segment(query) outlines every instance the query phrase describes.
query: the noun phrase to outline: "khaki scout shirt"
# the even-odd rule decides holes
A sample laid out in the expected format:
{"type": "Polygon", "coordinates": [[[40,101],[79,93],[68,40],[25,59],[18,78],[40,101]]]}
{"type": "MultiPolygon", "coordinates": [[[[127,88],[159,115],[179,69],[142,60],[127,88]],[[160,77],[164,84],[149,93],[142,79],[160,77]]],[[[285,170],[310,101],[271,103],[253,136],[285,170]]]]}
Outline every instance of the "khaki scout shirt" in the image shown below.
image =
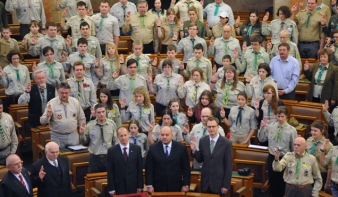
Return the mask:
{"type": "Polygon", "coordinates": [[[156,102],[164,106],[167,106],[169,102],[172,98],[178,98],[177,87],[178,89],[178,83],[181,78],[181,75],[174,73],[171,74],[170,77],[166,77],[164,73],[156,75],[153,85],[154,91],[156,94],[156,102]]]}
{"type": "Polygon", "coordinates": [[[195,107],[199,101],[199,98],[201,94],[204,90],[209,90],[210,92],[210,86],[204,82],[202,82],[196,83],[195,81],[191,80],[188,81],[183,84],[185,85],[179,85],[178,88],[178,95],[180,99],[183,99],[185,96],[185,104],[191,108],[195,107]],[[196,90],[196,95],[195,93],[196,90]]]}
{"type": "Polygon", "coordinates": [[[130,30],[132,31],[131,38],[133,41],[137,40],[141,40],[143,44],[149,44],[150,42],[154,41],[154,49],[158,49],[159,43],[159,42],[157,34],[157,21],[156,16],[150,13],[147,13],[143,16],[144,20],[144,27],[142,24],[142,16],[138,13],[135,14],[130,16],[130,20],[129,22],[125,22],[122,27],[122,31],[125,33],[129,32],[130,30]]]}
{"type": "Polygon", "coordinates": [[[2,125],[5,141],[0,136],[0,149],[4,149],[9,146],[10,146],[10,152],[11,154],[15,154],[18,146],[18,139],[16,133],[14,122],[11,115],[7,113],[3,112],[1,114],[1,127],[2,125]]]}
{"type": "Polygon", "coordinates": [[[113,74],[116,70],[120,70],[120,66],[119,62],[116,61],[116,58],[111,60],[106,56],[106,57],[101,59],[100,62],[99,66],[100,72],[100,83],[105,85],[109,83],[110,79],[111,79],[113,74]]]}
{"type": "Polygon", "coordinates": [[[68,8],[68,12],[66,16],[66,20],[69,20],[70,17],[75,16],[78,14],[77,9],[77,3],[80,1],[82,1],[86,3],[87,10],[92,9],[91,1],[89,0],[61,0],[61,2],[59,4],[59,10],[63,9],[67,7],[68,8]]]}
{"type": "MultiPolygon", "coordinates": [[[[30,44],[34,36],[34,34],[30,32],[31,33],[26,34],[24,37],[24,38],[26,41],[26,45],[22,45],[22,47],[24,50],[28,50],[30,46],[30,44]]],[[[37,36],[38,40],[41,36],[42,38],[44,35],[40,33],[38,33],[37,36]]]]}
{"type": "Polygon", "coordinates": [[[237,86],[234,91],[233,89],[232,91],[232,82],[229,88],[228,102],[226,106],[223,101],[224,100],[224,96],[226,92],[227,85],[225,84],[224,88],[221,88],[221,86],[223,79],[221,79],[217,81],[214,87],[213,91],[216,95],[216,97],[215,102],[218,107],[222,107],[230,109],[231,107],[236,106],[237,106],[237,96],[239,92],[241,92],[245,91],[245,87],[243,83],[239,81],[238,80],[237,86]]]}
{"type": "MultiPolygon", "coordinates": [[[[176,124],[174,126],[170,126],[170,127],[172,131],[173,136],[172,140],[174,140],[178,142],[179,142],[183,141],[182,132],[181,128],[176,124]]],[[[152,134],[152,138],[155,142],[160,140],[160,130],[161,130],[163,126],[161,126],[157,124],[156,124],[153,129],[152,134]]]]}
{"type": "Polygon", "coordinates": [[[297,161],[296,154],[293,152],[288,152],[279,162],[273,161],[272,166],[274,171],[280,172],[285,168],[284,174],[283,177],[285,182],[289,184],[298,185],[303,185],[314,184],[312,192],[312,196],[316,197],[319,196],[319,192],[322,186],[322,179],[319,168],[318,167],[316,159],[313,155],[311,155],[306,152],[303,153],[300,158],[301,162],[299,177],[297,180],[296,175],[296,171],[297,161]]]}
{"type": "MultiPolygon", "coordinates": [[[[222,36],[223,34],[223,30],[224,24],[223,26],[220,22],[218,23],[212,27],[212,30],[208,29],[208,28],[206,29],[207,35],[207,36],[210,40],[211,37],[218,38],[222,36]]],[[[232,27],[232,31],[231,36],[232,37],[236,38],[235,27],[234,29],[233,25],[227,24],[230,25],[232,27]]]]}
{"type": "Polygon", "coordinates": [[[258,54],[257,62],[257,66],[255,68],[254,62],[255,54],[253,50],[252,49],[250,50],[247,49],[242,60],[242,63],[239,62],[238,57],[235,61],[237,68],[240,72],[244,72],[245,70],[245,74],[244,77],[246,77],[248,72],[250,72],[252,77],[258,75],[258,68],[259,64],[264,63],[270,64],[270,59],[268,54],[265,52],[263,52],[259,51],[258,54]],[[257,71],[256,69],[257,67],[257,71]]]}
{"type": "MultiPolygon", "coordinates": [[[[100,43],[98,39],[96,37],[90,36],[91,37],[87,38],[88,44],[87,53],[88,53],[93,56],[101,60],[102,56],[102,53],[100,43]]],[[[73,40],[72,41],[72,52],[76,52],[78,51],[77,46],[78,38],[73,40]]]]}
{"type": "Polygon", "coordinates": [[[62,103],[59,97],[59,96],[50,100],[47,104],[48,105],[46,106],[51,105],[53,115],[49,119],[47,116],[47,112],[48,108],[46,108],[44,113],[43,114],[40,118],[40,122],[43,126],[49,123],[50,129],[53,133],[54,132],[61,134],[68,134],[78,132],[76,128],[82,124],[82,123],[86,121],[86,118],[80,104],[78,100],[72,97],[69,97],[67,103],[62,103]]]}
{"type": "Polygon", "coordinates": [[[98,155],[103,154],[107,154],[109,148],[113,146],[118,144],[119,142],[117,138],[117,127],[115,123],[111,120],[110,119],[106,119],[105,123],[101,124],[97,122],[97,118],[96,120],[89,121],[86,126],[85,133],[81,135],[80,136],[80,140],[82,144],[88,146],[88,150],[91,154],[98,155]],[[101,128],[102,126],[102,130],[101,132],[101,128]]]}
{"type": "MultiPolygon", "coordinates": [[[[322,2],[321,4],[317,6],[316,10],[320,12],[320,13],[324,13],[326,17],[326,19],[330,19],[331,17],[331,4],[330,6],[326,5],[322,2]]],[[[330,24],[329,23],[329,20],[326,20],[326,25],[330,24]]]]}
{"type": "Polygon", "coordinates": [[[236,47],[238,50],[238,58],[241,59],[242,53],[240,44],[238,39],[234,38],[236,37],[231,37],[227,40],[226,40],[222,37],[218,38],[216,38],[214,42],[214,45],[209,45],[208,51],[208,55],[210,56],[214,56],[214,59],[217,64],[222,65],[222,59],[225,54],[226,56],[226,54],[231,56],[231,61],[234,62],[234,51],[236,47]],[[228,45],[226,50],[225,45],[226,41],[228,45]]]}
{"type": "Polygon", "coordinates": [[[91,18],[93,19],[94,23],[96,26],[95,31],[96,29],[96,36],[101,44],[105,44],[109,42],[114,42],[114,37],[119,36],[120,36],[120,31],[117,18],[109,14],[108,13],[106,18],[103,18],[102,27],[102,31],[99,29],[102,17],[101,13],[100,13],[93,15],[91,18]]]}
{"type": "Polygon", "coordinates": [[[120,29],[125,22],[125,17],[128,12],[132,15],[138,12],[137,11],[135,4],[131,2],[127,1],[125,6],[126,6],[125,10],[124,12],[123,5],[119,2],[115,3],[111,8],[109,13],[117,18],[120,29]]]}
{"type": "MultiPolygon", "coordinates": [[[[106,118],[111,120],[116,124],[117,128],[121,127],[122,125],[120,113],[119,106],[118,108],[117,104],[113,103],[112,108],[113,109],[108,109],[106,105],[106,118]]],[[[95,106],[96,106],[95,104],[94,108],[95,110],[95,106]]]]}
{"type": "Polygon", "coordinates": [[[269,153],[274,156],[274,148],[280,147],[281,149],[281,156],[283,156],[289,152],[293,151],[294,149],[294,139],[297,138],[297,132],[295,128],[286,122],[284,124],[280,125],[279,122],[277,122],[269,124],[268,125],[260,129],[258,136],[259,141],[262,142],[268,141],[269,145],[269,153]],[[278,128],[281,126],[280,141],[279,139],[278,143],[276,138],[278,133],[278,128]]]}
{"type": "Polygon", "coordinates": [[[172,39],[173,36],[175,32],[179,35],[179,33],[180,27],[178,23],[176,23],[173,27],[173,32],[172,32],[173,34],[171,35],[171,28],[168,22],[166,22],[162,24],[161,27],[162,36],[159,37],[160,41],[161,39],[161,44],[164,45],[171,45],[173,40],[172,39]]]}
{"type": "Polygon", "coordinates": [[[176,49],[177,53],[184,53],[184,57],[183,59],[184,63],[187,63],[187,60],[192,57],[194,56],[194,54],[193,49],[195,45],[199,43],[202,44],[203,48],[204,55],[202,55],[206,58],[208,57],[207,54],[207,47],[206,42],[204,39],[197,36],[195,36],[195,38],[189,36],[180,40],[178,44],[177,45],[177,41],[173,41],[173,43],[172,44],[176,46],[176,49]],[[193,44],[191,39],[195,39],[194,42],[194,44],[193,44]]]}
{"type": "Polygon", "coordinates": [[[14,38],[9,38],[9,39],[7,42],[3,37],[2,39],[3,41],[9,43],[10,45],[10,50],[16,50],[20,51],[19,48],[17,40],[13,39],[14,38]]]}
{"type": "Polygon", "coordinates": [[[290,40],[293,42],[297,44],[298,42],[298,31],[296,23],[293,20],[287,19],[284,21],[279,20],[281,19],[274,19],[276,20],[272,20],[270,24],[268,26],[267,22],[262,22],[262,34],[267,36],[271,34],[271,41],[273,45],[277,44],[280,42],[280,38],[279,38],[281,29],[282,30],[287,30],[288,34],[289,32],[290,40]],[[284,23],[282,29],[282,22],[284,23]]]}
{"type": "Polygon", "coordinates": [[[123,109],[121,109],[121,112],[122,122],[126,122],[128,120],[138,120],[138,121],[143,132],[145,132],[149,130],[150,122],[154,120],[155,120],[154,109],[154,107],[151,103],[149,108],[145,108],[143,103],[142,105],[138,106],[139,104],[132,102],[130,102],[127,110],[123,109]]]}
{"type": "Polygon", "coordinates": [[[90,27],[92,37],[93,36],[95,36],[95,26],[94,22],[92,18],[86,15],[84,18],[82,18],[78,15],[76,15],[71,17],[70,17],[68,21],[65,24],[63,28],[65,30],[71,28],[72,32],[72,39],[76,39],[81,37],[80,26],[81,22],[85,21],[86,22],[88,23],[90,27]]]}
{"type": "MultiPolygon", "coordinates": [[[[332,162],[329,162],[327,166],[322,166],[320,162],[320,158],[321,150],[320,152],[321,145],[323,145],[325,143],[326,139],[323,135],[322,138],[318,141],[316,141],[313,137],[309,137],[306,142],[307,144],[307,148],[306,148],[308,153],[311,153],[312,147],[315,143],[317,143],[314,150],[314,154],[313,154],[315,157],[321,173],[323,172],[327,172],[327,171],[328,168],[332,168],[332,162]]],[[[332,143],[330,142],[326,149],[324,151],[325,156],[328,154],[333,147],[332,143]]]]}
{"type": "Polygon", "coordinates": [[[16,95],[20,95],[24,93],[26,89],[27,84],[30,83],[30,77],[29,72],[26,66],[20,64],[16,67],[15,67],[11,64],[9,64],[3,69],[2,73],[3,73],[1,78],[0,76],[0,85],[7,89],[5,89],[5,94],[7,95],[11,95],[15,96],[16,95]],[[20,78],[20,80],[17,79],[17,72],[19,72],[20,78]]]}
{"type": "Polygon", "coordinates": [[[66,81],[65,76],[65,74],[63,66],[61,63],[57,62],[54,60],[55,61],[51,64],[53,65],[52,67],[54,76],[51,75],[50,71],[50,67],[48,66],[46,61],[44,61],[40,63],[37,65],[37,69],[39,69],[43,70],[45,74],[47,79],[47,83],[55,87],[60,85],[61,83],[66,81]]]}
{"type": "Polygon", "coordinates": [[[171,3],[170,8],[173,8],[175,11],[175,13],[179,13],[180,17],[183,21],[186,21],[190,19],[188,13],[188,9],[192,6],[194,6],[197,10],[197,17],[199,21],[204,22],[203,19],[203,8],[199,1],[192,0],[188,2],[187,0],[180,0],[182,1],[178,1],[176,4],[172,4],[171,3]]]}
{"type": "Polygon", "coordinates": [[[184,72],[186,73],[185,75],[189,77],[192,76],[192,70],[197,67],[201,68],[203,70],[204,80],[205,83],[210,84],[212,76],[212,65],[210,60],[204,57],[202,57],[198,60],[194,57],[188,59],[186,69],[184,72]]]}
{"type": "MultiPolygon", "coordinates": [[[[116,79],[111,78],[107,86],[108,89],[113,90],[120,89],[119,101],[121,104],[122,99],[125,98],[126,98],[126,104],[129,104],[133,99],[133,93],[130,88],[131,80],[131,76],[128,74],[120,76],[116,79]]],[[[147,84],[145,78],[138,74],[137,74],[133,77],[135,78],[134,83],[134,89],[141,86],[145,87],[148,91],[147,84]]]]}
{"type": "MultiPolygon", "coordinates": [[[[140,67],[140,72],[138,68],[137,70],[137,74],[139,74],[145,78],[146,79],[148,78],[148,74],[152,73],[152,69],[150,57],[144,54],[140,54],[142,55],[138,56],[140,58],[138,62],[138,63],[140,67]]],[[[135,61],[137,57],[134,53],[133,53],[126,58],[126,62],[130,59],[135,59],[135,61]]]]}
{"type": "Polygon", "coordinates": [[[83,110],[84,110],[89,107],[94,107],[95,104],[96,106],[96,99],[97,101],[96,94],[96,88],[90,78],[85,77],[84,76],[82,80],[78,81],[75,77],[70,77],[72,78],[67,79],[67,81],[71,88],[71,92],[70,96],[76,99],[78,99],[83,110]],[[80,91],[80,100],[78,94],[80,91]]]}
{"type": "Polygon", "coordinates": [[[308,27],[306,27],[306,22],[308,17],[308,13],[309,13],[308,9],[303,9],[305,10],[301,10],[295,17],[295,22],[296,22],[299,33],[299,42],[311,42],[320,41],[321,38],[325,38],[325,36],[323,32],[322,31],[321,22],[322,16],[321,12],[318,12],[315,10],[311,12],[312,14],[309,21],[308,27]]]}
{"type": "Polygon", "coordinates": [[[324,166],[332,164],[331,165],[332,170],[331,179],[332,181],[337,184],[338,182],[338,164],[336,162],[338,155],[338,146],[333,146],[327,154],[325,151],[325,159],[323,163],[324,166]]]}
{"type": "Polygon", "coordinates": [[[241,113],[242,119],[242,121],[236,121],[239,110],[239,106],[234,106],[230,109],[230,113],[228,117],[228,120],[230,124],[230,132],[235,134],[238,135],[245,135],[249,134],[250,130],[255,129],[257,129],[257,122],[255,112],[252,108],[245,105],[241,113]]]}

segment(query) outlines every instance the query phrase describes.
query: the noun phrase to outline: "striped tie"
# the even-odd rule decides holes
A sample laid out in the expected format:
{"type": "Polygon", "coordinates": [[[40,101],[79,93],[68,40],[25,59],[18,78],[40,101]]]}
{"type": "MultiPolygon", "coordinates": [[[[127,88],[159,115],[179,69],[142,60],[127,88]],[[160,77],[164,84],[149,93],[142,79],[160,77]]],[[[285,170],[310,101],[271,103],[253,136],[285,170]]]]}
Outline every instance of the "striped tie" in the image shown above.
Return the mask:
{"type": "Polygon", "coordinates": [[[81,86],[80,82],[82,81],[77,81],[78,85],[78,100],[82,99],[81,98],[81,86]]]}

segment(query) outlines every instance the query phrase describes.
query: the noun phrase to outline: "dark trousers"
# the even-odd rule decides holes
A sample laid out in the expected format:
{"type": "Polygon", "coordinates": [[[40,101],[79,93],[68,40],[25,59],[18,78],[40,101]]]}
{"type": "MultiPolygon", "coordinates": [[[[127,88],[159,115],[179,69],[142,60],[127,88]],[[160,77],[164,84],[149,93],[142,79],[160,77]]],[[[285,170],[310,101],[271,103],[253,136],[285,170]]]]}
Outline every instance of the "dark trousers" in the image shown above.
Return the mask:
{"type": "MultiPolygon", "coordinates": [[[[210,186],[210,184],[207,189],[208,190],[203,191],[203,190],[200,192],[205,193],[211,194],[215,193],[211,191],[210,186]]],[[[220,197],[224,197],[226,195],[222,194],[221,195],[221,190],[220,193],[216,193],[216,194],[220,194],[220,197]]],[[[229,189],[229,191],[230,191],[230,190],[229,189]]]]}
{"type": "Polygon", "coordinates": [[[3,111],[7,113],[9,113],[9,108],[11,104],[17,104],[18,102],[18,100],[19,96],[17,96],[7,95],[6,98],[3,103],[3,111]]]}
{"type": "Polygon", "coordinates": [[[87,108],[83,110],[86,118],[86,122],[89,122],[90,121],[91,111],[89,106],[88,108],[87,108]]]}
{"type": "Polygon", "coordinates": [[[143,44],[143,53],[146,54],[154,54],[155,53],[154,50],[153,41],[148,44],[143,44]]]}
{"type": "Polygon", "coordinates": [[[22,40],[26,34],[30,33],[30,28],[28,24],[20,24],[20,28],[19,32],[20,30],[20,36],[22,40]]]}
{"type": "Polygon", "coordinates": [[[162,117],[163,112],[167,107],[168,106],[164,106],[156,102],[155,111],[156,112],[156,116],[161,116],[162,117]]]}
{"type": "Polygon", "coordinates": [[[290,93],[282,95],[283,96],[279,96],[279,99],[294,100],[295,100],[295,94],[296,96],[295,91],[295,90],[291,91],[290,93]]]}
{"type": "Polygon", "coordinates": [[[106,44],[100,44],[102,55],[106,55],[106,44]]]}
{"type": "Polygon", "coordinates": [[[298,47],[300,54],[301,57],[304,58],[317,58],[318,55],[317,54],[318,51],[320,46],[319,47],[319,42],[300,42],[299,40],[298,45],[298,47]]]}
{"type": "Polygon", "coordinates": [[[311,186],[304,188],[297,188],[293,187],[288,184],[286,184],[285,193],[285,197],[311,197],[312,195],[312,188],[311,186]]]}
{"type": "Polygon", "coordinates": [[[163,45],[162,43],[161,48],[160,54],[161,53],[162,54],[166,54],[167,53],[167,49],[168,45],[163,45]]]}
{"type": "MultiPolygon", "coordinates": [[[[284,170],[280,172],[277,172],[273,171],[272,167],[272,163],[274,160],[275,156],[270,154],[268,155],[267,164],[268,172],[269,184],[270,184],[269,188],[270,194],[274,197],[283,197],[285,192],[285,183],[283,177],[284,170]]],[[[282,158],[281,156],[280,159],[282,158]]]]}
{"type": "Polygon", "coordinates": [[[321,99],[320,98],[312,97],[312,102],[320,103],[321,99]]]}
{"type": "Polygon", "coordinates": [[[90,154],[89,161],[89,169],[88,173],[102,172],[106,172],[107,170],[107,156],[105,155],[98,155],[90,154]]]}

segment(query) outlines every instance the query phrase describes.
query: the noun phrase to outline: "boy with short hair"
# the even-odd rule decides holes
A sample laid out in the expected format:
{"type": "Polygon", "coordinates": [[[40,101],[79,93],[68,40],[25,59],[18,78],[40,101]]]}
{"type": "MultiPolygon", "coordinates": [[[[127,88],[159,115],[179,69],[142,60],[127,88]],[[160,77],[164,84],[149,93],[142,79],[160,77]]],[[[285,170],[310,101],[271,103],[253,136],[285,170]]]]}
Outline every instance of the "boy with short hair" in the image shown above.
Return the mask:
{"type": "Polygon", "coordinates": [[[13,50],[14,49],[19,51],[19,48],[17,40],[14,39],[10,37],[12,33],[9,27],[3,27],[1,34],[2,34],[2,40],[3,40],[8,43],[10,44],[10,50],[13,50]]]}
{"type": "Polygon", "coordinates": [[[231,61],[231,56],[229,55],[224,55],[222,58],[222,63],[223,67],[219,68],[218,69],[216,73],[215,74],[217,77],[218,78],[214,81],[218,81],[219,79],[223,79],[224,77],[224,68],[228,66],[232,66],[236,67],[234,62],[233,64],[231,61]]]}
{"type": "MultiPolygon", "coordinates": [[[[26,34],[23,39],[22,42],[21,46],[24,50],[28,50],[30,46],[31,40],[34,38],[32,37],[37,37],[38,40],[41,37],[43,37],[43,34],[39,33],[40,25],[40,23],[38,21],[32,20],[29,25],[30,29],[30,33],[26,34]]],[[[38,57],[40,56],[36,56],[34,57],[38,57]]]]}
{"type": "MultiPolygon", "coordinates": [[[[176,58],[176,54],[177,56],[176,49],[175,45],[168,45],[167,50],[167,59],[169,59],[172,63],[173,64],[172,71],[175,73],[183,75],[183,74],[180,73],[185,70],[184,69],[184,63],[183,65],[182,63],[183,67],[181,68],[180,69],[181,61],[177,59],[176,58]]],[[[159,74],[163,73],[162,66],[162,64],[164,60],[161,60],[158,66],[157,74],[159,74]]]]}

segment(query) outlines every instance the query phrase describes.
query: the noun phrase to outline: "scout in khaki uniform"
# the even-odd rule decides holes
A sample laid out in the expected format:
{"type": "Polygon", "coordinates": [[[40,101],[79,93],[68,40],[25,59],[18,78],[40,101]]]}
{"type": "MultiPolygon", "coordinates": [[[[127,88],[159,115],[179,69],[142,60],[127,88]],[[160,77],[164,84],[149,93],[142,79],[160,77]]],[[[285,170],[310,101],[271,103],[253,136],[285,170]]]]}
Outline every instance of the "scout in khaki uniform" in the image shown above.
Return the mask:
{"type": "Polygon", "coordinates": [[[1,34],[2,36],[2,40],[10,44],[10,50],[15,50],[19,51],[19,48],[17,40],[14,39],[10,37],[12,32],[11,31],[9,27],[3,27],[1,34]]]}
{"type": "Polygon", "coordinates": [[[130,59],[135,59],[137,62],[137,74],[141,75],[142,76],[146,79],[148,78],[148,75],[152,73],[152,69],[151,62],[150,58],[146,55],[142,53],[144,49],[144,47],[141,40],[135,40],[133,44],[133,49],[134,53],[130,55],[126,58],[126,62],[127,61],[130,59]]]}
{"type": "Polygon", "coordinates": [[[126,67],[127,65],[128,74],[123,75],[119,77],[119,70],[115,71],[107,86],[108,89],[113,90],[120,89],[119,100],[120,104],[124,98],[125,100],[126,98],[126,105],[128,105],[131,101],[132,103],[134,89],[141,86],[147,88],[147,86],[146,79],[142,76],[138,74],[137,73],[137,61],[134,59],[129,59],[127,62],[126,67]]]}
{"type": "Polygon", "coordinates": [[[161,53],[167,53],[167,47],[172,44],[173,37],[175,33],[179,33],[180,31],[180,23],[177,22],[175,11],[171,8],[169,8],[167,12],[167,20],[164,20],[162,23],[159,19],[157,22],[158,36],[161,42],[161,53]]]}
{"type": "Polygon", "coordinates": [[[231,30],[231,36],[235,38],[236,36],[235,28],[231,25],[229,23],[229,16],[228,12],[224,11],[219,13],[219,22],[212,27],[212,30],[209,30],[211,29],[207,27],[206,29],[206,33],[208,38],[215,37],[213,38],[218,38],[223,36],[223,27],[228,24],[230,25],[232,29],[231,30]]]}
{"type": "Polygon", "coordinates": [[[208,50],[208,55],[210,56],[214,56],[214,58],[217,68],[221,68],[222,66],[222,59],[224,55],[229,55],[232,57],[231,62],[234,62],[234,53],[235,49],[237,49],[239,58],[241,58],[242,54],[241,47],[239,42],[236,38],[231,36],[231,31],[232,27],[229,25],[224,25],[222,33],[222,37],[216,38],[215,40],[211,37],[210,42],[208,50]]]}
{"type": "Polygon", "coordinates": [[[189,20],[188,11],[189,8],[193,6],[197,9],[198,19],[199,21],[204,22],[203,19],[203,8],[199,1],[193,0],[182,0],[180,1],[179,1],[175,4],[176,1],[172,1],[170,7],[171,9],[172,7],[175,11],[175,13],[179,13],[181,20],[185,21],[189,20]]]}
{"type": "Polygon", "coordinates": [[[280,40],[279,37],[281,30],[286,30],[289,36],[290,40],[296,44],[298,43],[298,33],[297,26],[295,22],[288,18],[291,16],[291,12],[289,7],[287,6],[282,6],[278,8],[277,15],[280,18],[272,20],[270,24],[266,24],[269,17],[269,13],[267,11],[267,14],[263,17],[262,28],[262,34],[267,36],[271,34],[271,41],[273,45],[278,44],[280,40]]]}
{"type": "Polygon", "coordinates": [[[24,36],[24,37],[21,44],[22,49],[26,51],[29,49],[31,41],[32,41],[33,37],[35,37],[39,38],[44,36],[43,34],[39,33],[40,25],[41,24],[37,21],[31,21],[29,25],[30,29],[30,32],[24,36]]]}
{"type": "Polygon", "coordinates": [[[138,11],[139,12],[131,16],[128,12],[126,16],[126,21],[123,25],[121,30],[125,33],[132,31],[131,37],[132,41],[141,40],[144,46],[144,53],[148,53],[153,54],[158,52],[159,42],[159,40],[157,34],[157,26],[156,22],[157,22],[156,16],[150,13],[147,13],[148,6],[147,1],[143,0],[139,0],[137,5],[138,11]]]}
{"type": "Polygon", "coordinates": [[[202,44],[198,44],[194,46],[194,57],[188,59],[187,63],[187,67],[184,73],[185,76],[190,77],[192,76],[192,73],[191,73],[194,68],[199,67],[203,70],[204,80],[207,84],[210,84],[212,75],[212,65],[209,59],[203,57],[203,48],[202,44]]]}
{"type": "MultiPolygon", "coordinates": [[[[327,6],[329,5],[324,4],[322,0],[317,0],[317,4],[316,11],[318,11],[322,14],[325,14],[326,17],[324,18],[328,19],[331,18],[331,5],[327,6]]],[[[327,26],[329,21],[327,19],[326,24],[327,26]]]]}
{"type": "Polygon", "coordinates": [[[74,77],[69,78],[67,81],[71,88],[71,97],[76,98],[77,98],[85,114],[87,123],[90,119],[91,111],[91,107],[95,107],[93,106],[96,105],[96,88],[90,78],[84,77],[85,69],[84,63],[81,61],[76,61],[73,66],[74,76],[74,77]]]}
{"type": "Polygon", "coordinates": [[[319,192],[321,188],[322,184],[322,180],[316,158],[312,155],[306,152],[306,143],[305,139],[301,137],[297,137],[294,141],[294,151],[286,153],[281,160],[279,160],[280,152],[278,148],[274,148],[274,152],[275,158],[272,164],[273,170],[280,172],[284,169],[284,180],[286,183],[285,196],[292,197],[300,197],[319,196],[319,192]]]}
{"type": "Polygon", "coordinates": [[[7,55],[10,50],[10,46],[9,43],[6,42],[0,39],[0,66],[2,69],[9,64],[9,61],[7,59],[7,55]]]}
{"type": "Polygon", "coordinates": [[[51,141],[58,143],[61,148],[64,148],[69,145],[79,145],[78,125],[81,129],[85,130],[86,118],[80,104],[78,100],[70,96],[70,86],[66,83],[62,83],[58,91],[59,96],[52,99],[47,103],[47,107],[45,111],[40,118],[41,125],[47,125],[48,123],[51,131],[51,141]]]}
{"type": "Polygon", "coordinates": [[[268,124],[268,118],[264,117],[261,123],[260,129],[258,133],[258,138],[260,142],[264,142],[268,141],[269,147],[269,154],[267,162],[268,174],[270,182],[270,186],[269,190],[273,196],[280,197],[284,197],[285,193],[285,183],[283,177],[283,172],[279,172],[273,171],[272,167],[272,163],[275,157],[274,154],[274,148],[279,148],[281,153],[279,159],[281,159],[285,154],[294,150],[293,144],[294,140],[297,136],[297,130],[287,122],[288,111],[286,107],[281,106],[277,108],[275,113],[278,117],[278,121],[270,124],[268,124]]]}
{"type": "Polygon", "coordinates": [[[300,54],[301,58],[317,58],[317,53],[320,49],[324,47],[324,42],[325,36],[322,30],[322,25],[324,26],[327,24],[321,22],[323,17],[321,12],[316,10],[317,5],[316,0],[308,0],[307,8],[303,10],[296,14],[298,6],[292,6],[292,19],[294,15],[294,21],[296,22],[299,34],[298,47],[300,54]]]}
{"type": "Polygon", "coordinates": [[[244,77],[246,77],[249,71],[250,72],[252,77],[258,75],[258,65],[262,63],[266,63],[269,64],[270,60],[269,56],[266,52],[262,52],[260,51],[261,45],[260,47],[261,41],[261,37],[257,35],[250,37],[251,47],[252,45],[252,50],[248,49],[245,53],[243,58],[242,59],[242,63],[239,62],[237,52],[236,50],[234,55],[235,63],[238,67],[237,68],[240,72],[244,72],[245,70],[245,74],[244,77]]]}
{"type": "MultiPolygon", "coordinates": [[[[59,11],[63,9],[68,8],[68,11],[66,15],[66,20],[68,21],[70,17],[75,16],[78,14],[77,11],[77,2],[81,1],[85,2],[86,6],[88,10],[92,10],[91,0],[61,0],[58,2],[59,0],[55,0],[55,5],[54,3],[55,10],[57,10],[59,11]]],[[[92,14],[91,12],[90,14],[92,14]]]]}
{"type": "Polygon", "coordinates": [[[68,21],[65,24],[65,18],[67,14],[68,10],[68,8],[66,8],[62,14],[61,21],[61,26],[64,30],[68,30],[68,28],[71,28],[72,32],[71,37],[72,35],[72,39],[76,39],[80,37],[81,37],[80,26],[80,25],[82,22],[86,22],[90,25],[91,33],[92,36],[95,36],[95,25],[93,19],[88,16],[87,15],[87,7],[85,3],[86,2],[80,1],[77,4],[78,15],[70,17],[68,21]]]}
{"type": "Polygon", "coordinates": [[[88,146],[88,151],[90,152],[89,163],[90,161],[89,168],[89,173],[99,172],[103,172],[107,171],[107,156],[108,148],[118,144],[117,135],[117,127],[115,123],[111,120],[106,117],[106,108],[104,104],[100,103],[95,106],[95,113],[96,119],[91,121],[87,123],[85,131],[82,133],[80,133],[80,140],[82,144],[88,146]]]}
{"type": "MultiPolygon", "coordinates": [[[[99,41],[96,37],[92,36],[90,36],[90,27],[88,23],[86,22],[82,22],[80,25],[81,38],[83,38],[87,39],[88,43],[87,53],[88,53],[101,61],[102,55],[100,44],[99,41]]],[[[72,52],[77,52],[78,50],[77,48],[78,38],[72,40],[72,52]]]]}

